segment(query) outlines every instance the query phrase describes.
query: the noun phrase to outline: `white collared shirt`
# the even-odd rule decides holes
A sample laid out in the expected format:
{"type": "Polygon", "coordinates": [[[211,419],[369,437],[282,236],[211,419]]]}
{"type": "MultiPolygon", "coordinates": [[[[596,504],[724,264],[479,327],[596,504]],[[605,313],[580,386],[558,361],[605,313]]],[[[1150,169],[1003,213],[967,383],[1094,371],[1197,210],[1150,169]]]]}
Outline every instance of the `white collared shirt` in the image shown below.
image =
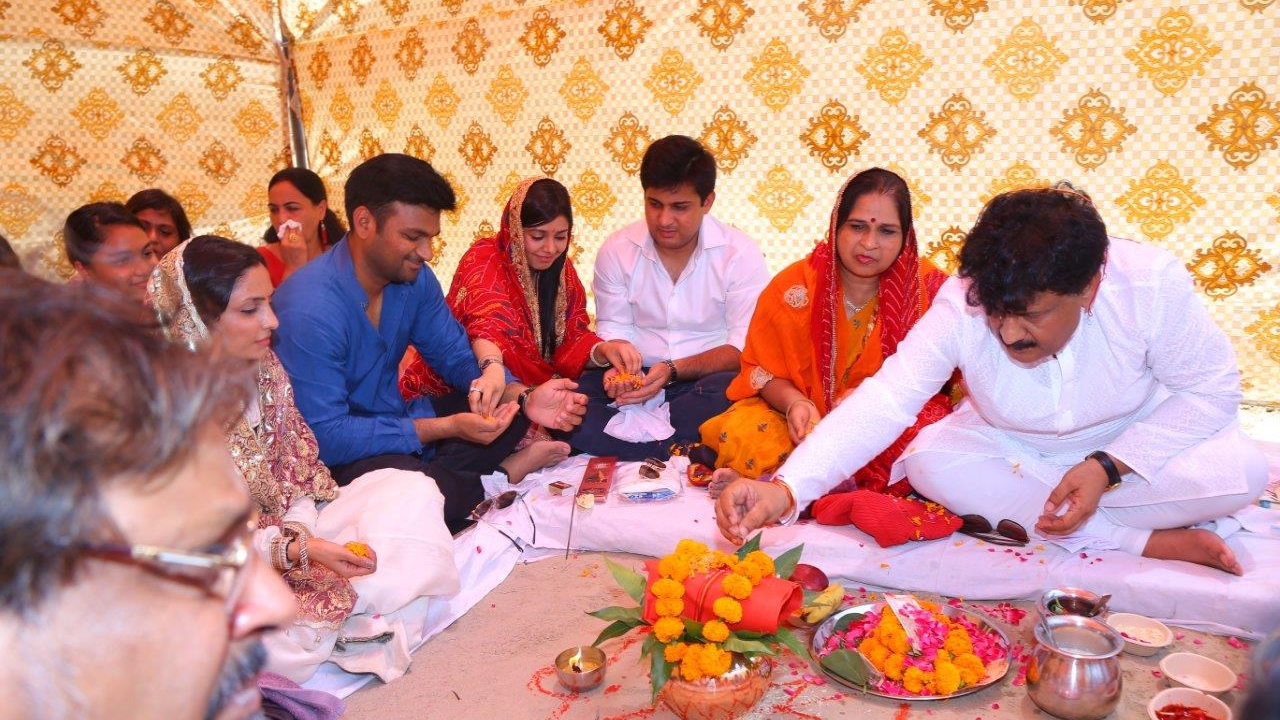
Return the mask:
{"type": "Polygon", "coordinates": [[[597,254],[593,281],[598,333],[604,339],[626,339],[641,352],[646,367],[663,360],[686,358],[726,344],[742,349],[756,302],[770,278],[764,258],[756,243],[749,236],[707,215],[702,220],[696,248],[678,279],[674,283],[658,256],[644,220],[617,231],[607,239],[597,254]]]}

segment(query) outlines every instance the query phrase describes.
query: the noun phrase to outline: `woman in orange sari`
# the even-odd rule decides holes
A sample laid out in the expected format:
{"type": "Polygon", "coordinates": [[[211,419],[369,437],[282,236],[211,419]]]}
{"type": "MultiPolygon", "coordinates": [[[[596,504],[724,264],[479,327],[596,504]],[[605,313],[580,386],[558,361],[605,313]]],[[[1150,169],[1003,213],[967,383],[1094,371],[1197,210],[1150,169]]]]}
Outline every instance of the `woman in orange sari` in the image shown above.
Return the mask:
{"type": "MultiPolygon", "coordinates": [[[[585,367],[617,367],[623,372],[638,374],[642,360],[637,350],[625,340],[604,341],[590,329],[585,290],[567,253],[572,233],[572,212],[568,190],[551,178],[528,178],[519,185],[506,205],[498,234],[479,239],[466,251],[455,273],[446,301],[470,338],[482,371],[506,369],[519,381],[533,386],[555,377],[577,378],[585,367]]],[[[401,378],[400,388],[406,398],[446,394],[450,388],[415,354],[401,378]]]]}
{"type": "MultiPolygon", "coordinates": [[[[717,455],[713,491],[738,476],[757,477],[773,472],[840,399],[877,371],[925,310],[947,276],[928,261],[920,258],[913,229],[909,188],[897,174],[874,167],[852,177],[839,192],[827,235],[809,256],[783,269],[761,293],[741,358],[741,371],[726,391],[732,407],[700,426],[702,442],[717,455]]],[[[832,491],[839,492],[860,488],[905,495],[911,490],[905,481],[887,489],[891,466],[920,428],[943,417],[952,409],[949,398],[941,393],[930,400],[911,427],[893,445],[832,491]]]]}

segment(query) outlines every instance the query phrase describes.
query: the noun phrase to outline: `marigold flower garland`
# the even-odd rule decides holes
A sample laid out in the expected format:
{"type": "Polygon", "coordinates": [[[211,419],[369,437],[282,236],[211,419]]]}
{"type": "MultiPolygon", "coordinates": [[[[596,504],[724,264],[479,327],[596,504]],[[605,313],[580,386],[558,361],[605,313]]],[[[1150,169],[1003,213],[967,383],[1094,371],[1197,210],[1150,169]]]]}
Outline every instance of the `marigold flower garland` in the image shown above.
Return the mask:
{"type": "Polygon", "coordinates": [[[732,656],[720,646],[731,635],[728,625],[742,621],[742,605],[762,579],[775,573],[773,558],[758,550],[752,551],[740,560],[736,556],[709,549],[704,543],[686,539],[679,542],[675,551],[659,560],[658,571],[660,578],[652,584],[651,591],[656,599],[655,610],[659,618],[653,625],[654,637],[664,645],[663,654],[667,662],[678,663],[680,676],[688,681],[720,676],[728,672],[732,664],[732,656]],[[720,583],[724,596],[715,600],[711,609],[716,617],[702,625],[702,636],[705,642],[695,643],[680,642],[686,628],[681,616],[684,609],[685,581],[690,575],[723,571],[727,572],[720,583]]]}

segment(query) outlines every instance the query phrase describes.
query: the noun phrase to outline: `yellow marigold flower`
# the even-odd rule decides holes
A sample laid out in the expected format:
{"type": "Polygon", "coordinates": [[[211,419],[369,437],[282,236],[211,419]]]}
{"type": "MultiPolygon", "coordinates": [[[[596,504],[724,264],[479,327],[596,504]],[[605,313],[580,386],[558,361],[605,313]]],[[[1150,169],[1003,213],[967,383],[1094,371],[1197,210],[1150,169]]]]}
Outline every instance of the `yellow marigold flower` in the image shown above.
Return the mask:
{"type": "Polygon", "coordinates": [[[970,653],[966,653],[955,658],[954,662],[955,666],[959,669],[962,681],[966,685],[972,685],[977,683],[982,680],[986,673],[986,669],[982,661],[977,655],[970,653]]]}
{"type": "Polygon", "coordinates": [[[949,632],[944,642],[943,648],[954,656],[958,656],[967,653],[971,653],[973,649],[971,640],[967,632],[961,628],[949,632]]]}
{"type": "Polygon", "coordinates": [[[880,639],[881,643],[892,652],[906,654],[911,650],[910,642],[905,631],[899,627],[887,629],[882,635],[880,639]]]}
{"type": "Polygon", "coordinates": [[[945,661],[953,661],[953,656],[944,649],[939,649],[936,653],[934,662],[945,661]]]}
{"type": "Polygon", "coordinates": [[[653,626],[653,631],[656,638],[663,643],[668,643],[682,635],[684,631],[684,624],[682,620],[672,617],[661,617],[653,626]]]}
{"type": "Polygon", "coordinates": [[[903,629],[900,621],[894,613],[886,610],[881,616],[877,628],[892,628],[900,630],[903,629]]]}
{"type": "Polygon", "coordinates": [[[890,654],[889,650],[873,637],[867,637],[858,646],[859,651],[879,670],[883,671],[886,662],[890,654]]]}
{"type": "Polygon", "coordinates": [[[705,677],[717,677],[726,673],[732,665],[732,655],[715,645],[705,644],[699,656],[699,666],[705,677]]]}
{"type": "Polygon", "coordinates": [[[684,643],[673,643],[664,647],[664,659],[668,662],[676,663],[681,661],[686,654],[689,646],[684,643]]]}
{"type": "Polygon", "coordinates": [[[690,574],[690,564],[687,558],[675,555],[668,555],[659,561],[658,569],[660,574],[665,577],[668,577],[677,582],[683,582],[690,574]]]}
{"type": "Polygon", "coordinates": [[[935,663],[933,688],[937,694],[948,695],[957,691],[961,685],[961,677],[960,670],[951,662],[935,663]]]}
{"type": "Polygon", "coordinates": [[[903,676],[905,660],[905,655],[898,653],[893,653],[887,659],[884,666],[883,671],[887,678],[896,681],[901,681],[903,676]]]}
{"type": "Polygon", "coordinates": [[[749,578],[741,574],[734,573],[727,576],[722,580],[721,587],[725,594],[733,598],[740,600],[746,599],[751,593],[753,588],[749,578]]]}
{"type": "Polygon", "coordinates": [[[704,624],[702,633],[704,638],[710,642],[719,643],[727,639],[729,635],[729,629],[724,623],[718,620],[710,620],[704,624]]]}
{"type": "Polygon", "coordinates": [[[702,555],[708,552],[707,546],[700,542],[689,539],[683,539],[678,542],[675,553],[689,557],[702,555]]]}
{"type": "Polygon", "coordinates": [[[926,673],[919,668],[911,665],[904,670],[902,682],[905,689],[909,692],[918,694],[924,690],[927,677],[926,673]]]}
{"type": "Polygon", "coordinates": [[[679,598],[659,598],[655,604],[655,610],[658,616],[663,617],[679,617],[683,611],[684,605],[684,601],[679,598]]]}
{"type": "Polygon", "coordinates": [[[732,624],[741,621],[743,612],[741,604],[736,600],[730,597],[725,596],[715,600],[713,604],[713,611],[715,615],[722,619],[727,623],[732,624]]]}
{"type": "Polygon", "coordinates": [[[929,601],[920,601],[919,603],[920,607],[927,611],[931,613],[936,613],[940,611],[940,606],[936,603],[929,601]]]}
{"type": "Polygon", "coordinates": [[[651,591],[656,598],[680,598],[685,594],[685,589],[682,583],[671,579],[662,578],[655,581],[651,587],[651,591]]]}
{"type": "Polygon", "coordinates": [[[772,558],[762,551],[757,550],[748,554],[744,560],[748,562],[754,563],[761,567],[764,571],[764,576],[769,576],[775,574],[775,566],[772,558]]]}
{"type": "Polygon", "coordinates": [[[740,574],[748,579],[752,586],[756,585],[762,580],[765,575],[762,567],[756,563],[742,562],[736,566],[736,573],[740,574]]]}
{"type": "Polygon", "coordinates": [[[700,664],[700,659],[705,646],[701,645],[689,645],[686,653],[680,664],[680,674],[686,681],[694,681],[702,678],[703,675],[700,664]]]}

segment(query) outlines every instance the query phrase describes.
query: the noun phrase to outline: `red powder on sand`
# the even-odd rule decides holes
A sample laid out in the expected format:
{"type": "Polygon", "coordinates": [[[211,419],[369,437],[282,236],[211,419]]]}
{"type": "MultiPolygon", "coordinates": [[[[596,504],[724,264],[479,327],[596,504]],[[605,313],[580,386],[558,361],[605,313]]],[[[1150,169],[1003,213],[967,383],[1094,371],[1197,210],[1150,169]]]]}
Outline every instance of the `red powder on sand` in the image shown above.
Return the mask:
{"type": "Polygon", "coordinates": [[[907,720],[911,707],[909,703],[901,703],[896,714],[895,715],[894,720],[907,720]]]}
{"type": "Polygon", "coordinates": [[[612,694],[618,692],[622,686],[619,684],[614,684],[609,686],[604,690],[605,694],[612,694]]]}

